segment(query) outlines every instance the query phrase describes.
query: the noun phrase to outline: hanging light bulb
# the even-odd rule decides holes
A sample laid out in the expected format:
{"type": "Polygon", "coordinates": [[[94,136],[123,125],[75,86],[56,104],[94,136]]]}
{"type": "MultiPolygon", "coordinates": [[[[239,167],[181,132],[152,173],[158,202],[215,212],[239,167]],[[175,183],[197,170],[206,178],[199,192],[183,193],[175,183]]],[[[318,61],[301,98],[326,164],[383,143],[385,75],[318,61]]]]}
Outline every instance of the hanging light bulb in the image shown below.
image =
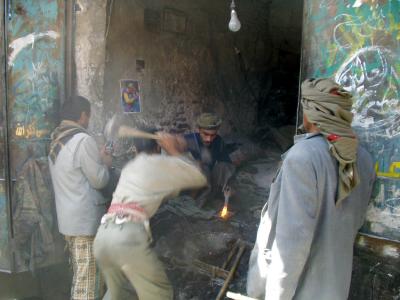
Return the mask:
{"type": "Polygon", "coordinates": [[[241,26],[241,24],[238,18],[237,14],[235,10],[235,5],[234,0],[232,0],[230,8],[231,8],[231,18],[229,22],[229,28],[232,32],[236,32],[240,30],[241,26]]]}

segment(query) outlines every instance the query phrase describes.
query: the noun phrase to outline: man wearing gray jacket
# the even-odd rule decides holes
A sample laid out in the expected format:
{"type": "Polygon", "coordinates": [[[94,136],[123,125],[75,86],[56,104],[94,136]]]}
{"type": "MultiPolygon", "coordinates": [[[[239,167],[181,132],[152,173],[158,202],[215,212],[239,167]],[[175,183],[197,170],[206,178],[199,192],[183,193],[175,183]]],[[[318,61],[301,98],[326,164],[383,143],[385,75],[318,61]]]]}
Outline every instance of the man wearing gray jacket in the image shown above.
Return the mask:
{"type": "Polygon", "coordinates": [[[75,96],[65,103],[62,110],[62,121],[52,134],[52,139],[50,147],[49,160],[50,169],[55,195],[58,224],[60,233],[64,235],[68,246],[73,270],[73,276],[71,292],[71,299],[76,300],[101,299],[102,285],[100,281],[100,274],[96,266],[92,250],[94,238],[102,216],[106,210],[106,201],[98,190],[104,187],[109,179],[108,167],[111,163],[111,157],[104,150],[99,151],[95,140],[87,131],[90,115],[90,103],[86,98],[75,96]]]}
{"type": "Polygon", "coordinates": [[[302,85],[303,124],[307,134],[295,137],[295,144],[284,156],[283,164],[271,186],[268,207],[264,207],[255,245],[250,258],[247,282],[247,293],[252,297],[271,300],[302,299],[345,300],[348,296],[351,278],[354,240],[363,223],[375,176],[372,160],[369,154],[360,146],[351,128],[352,115],[351,113],[352,99],[351,95],[330,79],[312,79],[305,81],[302,85]]]}

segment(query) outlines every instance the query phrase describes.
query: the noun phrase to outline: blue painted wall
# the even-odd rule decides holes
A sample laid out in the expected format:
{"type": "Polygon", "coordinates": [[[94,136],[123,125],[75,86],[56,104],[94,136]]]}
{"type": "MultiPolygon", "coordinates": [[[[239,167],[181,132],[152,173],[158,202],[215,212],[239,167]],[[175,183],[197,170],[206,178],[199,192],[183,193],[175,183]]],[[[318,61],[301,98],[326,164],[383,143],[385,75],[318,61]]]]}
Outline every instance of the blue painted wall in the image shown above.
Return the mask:
{"type": "MultiPolygon", "coordinates": [[[[42,157],[47,155],[47,149],[51,132],[56,125],[58,118],[57,112],[60,102],[64,95],[64,75],[65,71],[64,58],[65,0],[59,0],[49,1],[45,0],[12,0],[11,2],[10,17],[6,20],[8,25],[7,38],[8,42],[6,62],[8,79],[7,85],[9,111],[5,112],[3,103],[3,113],[8,113],[9,123],[9,142],[11,163],[10,167],[11,177],[14,178],[22,165],[29,157],[42,157]]],[[[7,239],[8,231],[7,225],[6,200],[12,205],[13,199],[7,199],[4,195],[4,188],[0,188],[0,269],[9,269],[11,257],[9,256],[7,239]]]]}
{"type": "Polygon", "coordinates": [[[10,270],[11,264],[8,246],[9,245],[8,240],[8,218],[7,214],[6,201],[4,185],[2,183],[0,186],[0,270],[10,270]]]}
{"type": "Polygon", "coordinates": [[[376,163],[378,179],[375,185],[373,198],[370,203],[366,222],[362,230],[366,233],[395,240],[400,240],[400,92],[400,0],[306,0],[304,9],[302,77],[333,77],[338,82],[354,93],[353,111],[355,115],[353,126],[362,143],[373,156],[376,163]]]}

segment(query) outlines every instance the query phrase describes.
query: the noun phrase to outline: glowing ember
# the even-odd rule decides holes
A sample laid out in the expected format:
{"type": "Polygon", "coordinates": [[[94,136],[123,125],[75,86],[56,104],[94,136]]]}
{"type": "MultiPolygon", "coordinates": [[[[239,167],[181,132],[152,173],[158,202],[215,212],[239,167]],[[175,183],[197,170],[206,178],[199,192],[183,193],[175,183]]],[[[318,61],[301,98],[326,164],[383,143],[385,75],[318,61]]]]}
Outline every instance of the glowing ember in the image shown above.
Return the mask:
{"type": "Polygon", "coordinates": [[[228,213],[228,209],[227,205],[224,205],[224,206],[220,214],[220,217],[224,218],[227,217],[228,213]]]}

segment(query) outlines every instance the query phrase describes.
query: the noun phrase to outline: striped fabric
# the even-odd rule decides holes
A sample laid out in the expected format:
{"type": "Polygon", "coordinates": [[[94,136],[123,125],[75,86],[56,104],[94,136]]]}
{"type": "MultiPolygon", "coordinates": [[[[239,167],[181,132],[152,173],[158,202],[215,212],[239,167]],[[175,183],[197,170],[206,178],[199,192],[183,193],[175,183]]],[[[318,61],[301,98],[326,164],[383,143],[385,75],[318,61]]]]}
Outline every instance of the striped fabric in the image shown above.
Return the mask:
{"type": "Polygon", "coordinates": [[[97,300],[101,299],[104,293],[104,286],[102,277],[99,269],[96,264],[93,254],[93,246],[94,236],[65,236],[65,237],[70,255],[70,263],[73,269],[73,277],[71,291],[71,300],[97,300]]]}

